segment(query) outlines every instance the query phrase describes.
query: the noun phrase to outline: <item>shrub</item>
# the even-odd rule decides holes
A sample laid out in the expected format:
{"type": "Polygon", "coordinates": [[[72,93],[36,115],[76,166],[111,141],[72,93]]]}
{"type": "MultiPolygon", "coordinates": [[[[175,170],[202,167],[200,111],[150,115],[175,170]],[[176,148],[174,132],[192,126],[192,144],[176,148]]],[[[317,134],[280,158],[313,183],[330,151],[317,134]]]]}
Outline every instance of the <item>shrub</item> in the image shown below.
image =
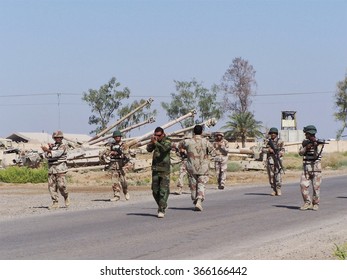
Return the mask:
{"type": "Polygon", "coordinates": [[[334,252],[334,257],[335,255],[338,259],[342,260],[346,260],[347,258],[347,243],[343,244],[345,245],[339,246],[336,244],[335,243],[336,248],[334,252]]]}
{"type": "Polygon", "coordinates": [[[47,169],[43,168],[35,169],[31,169],[27,167],[22,167],[12,166],[14,167],[9,167],[0,171],[0,180],[1,182],[10,183],[40,183],[47,182],[48,178],[47,169]]]}

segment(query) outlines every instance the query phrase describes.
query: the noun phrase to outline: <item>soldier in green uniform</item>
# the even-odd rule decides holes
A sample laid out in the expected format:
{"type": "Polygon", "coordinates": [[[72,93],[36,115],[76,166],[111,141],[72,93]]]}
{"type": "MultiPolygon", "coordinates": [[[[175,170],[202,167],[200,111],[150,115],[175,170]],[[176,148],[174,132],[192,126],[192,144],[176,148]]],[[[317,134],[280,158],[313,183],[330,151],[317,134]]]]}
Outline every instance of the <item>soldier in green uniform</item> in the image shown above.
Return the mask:
{"type": "Polygon", "coordinates": [[[163,218],[167,207],[167,203],[170,191],[170,170],[171,166],[170,153],[172,144],[170,139],[165,135],[163,128],[157,127],[154,131],[154,133],[151,138],[151,142],[147,146],[146,148],[148,152],[153,152],[152,165],[152,193],[155,200],[158,206],[158,218],[163,218]]]}
{"type": "Polygon", "coordinates": [[[64,137],[62,131],[55,131],[52,136],[55,142],[54,144],[50,144],[47,146],[41,146],[41,150],[42,149],[48,161],[48,186],[49,192],[51,196],[52,201],[52,205],[47,208],[50,210],[59,208],[58,200],[59,200],[58,194],[58,190],[64,198],[66,207],[69,207],[70,203],[69,194],[67,190],[66,181],[65,177],[68,170],[67,165],[67,153],[68,149],[67,145],[62,142],[64,137]]]}

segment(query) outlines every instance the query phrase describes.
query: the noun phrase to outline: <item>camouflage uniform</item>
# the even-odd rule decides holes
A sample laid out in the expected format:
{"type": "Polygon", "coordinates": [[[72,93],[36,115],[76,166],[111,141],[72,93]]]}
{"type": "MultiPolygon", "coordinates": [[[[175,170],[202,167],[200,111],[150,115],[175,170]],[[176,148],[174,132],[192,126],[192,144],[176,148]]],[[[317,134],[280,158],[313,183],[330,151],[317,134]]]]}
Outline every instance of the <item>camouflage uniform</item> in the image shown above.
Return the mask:
{"type": "Polygon", "coordinates": [[[269,138],[264,141],[264,146],[261,151],[266,154],[266,165],[268,176],[270,186],[273,191],[271,194],[273,196],[282,194],[281,188],[282,184],[282,176],[281,172],[284,170],[281,170],[282,162],[282,158],[285,151],[284,146],[284,142],[276,136],[274,139],[269,138]],[[273,145],[275,149],[275,152],[273,152],[269,142],[272,141],[273,145]],[[276,163],[277,160],[280,160],[281,162],[276,163]],[[276,155],[277,152],[277,157],[276,155]]]}
{"type": "MultiPolygon", "coordinates": [[[[226,140],[222,138],[217,138],[217,136],[213,144],[214,152],[214,165],[217,178],[218,188],[219,189],[224,189],[227,175],[226,176],[227,171],[228,155],[229,142],[226,140]]],[[[225,136],[221,133],[216,132],[216,136],[221,135],[222,137],[225,136]]]]}
{"type": "Polygon", "coordinates": [[[300,181],[300,187],[302,196],[304,201],[304,205],[299,209],[304,210],[310,209],[318,210],[320,199],[320,188],[322,180],[322,169],[321,164],[322,152],[324,145],[317,143],[317,139],[314,137],[316,130],[314,126],[308,126],[303,129],[306,134],[312,132],[311,135],[306,136],[307,139],[303,141],[299,151],[299,155],[303,157],[303,170],[300,181]],[[309,187],[312,183],[313,190],[313,194],[312,199],[309,193],[309,187]]]}
{"type": "Polygon", "coordinates": [[[184,186],[184,177],[187,176],[188,176],[187,167],[187,155],[185,150],[180,150],[182,151],[178,151],[177,154],[181,159],[180,165],[179,174],[177,185],[177,189],[176,194],[181,194],[184,186]]]}
{"type": "Polygon", "coordinates": [[[191,192],[191,198],[195,205],[198,200],[204,201],[205,197],[205,185],[208,181],[209,177],[208,175],[209,171],[209,160],[208,158],[213,148],[212,144],[208,140],[204,138],[200,135],[194,135],[192,139],[188,139],[184,140],[179,143],[178,148],[184,148],[187,152],[187,168],[189,175],[189,185],[191,192]]]}
{"type": "MultiPolygon", "coordinates": [[[[68,208],[70,202],[69,201],[69,194],[67,188],[66,179],[65,177],[68,170],[67,165],[67,153],[68,149],[67,145],[61,142],[56,141],[54,144],[50,144],[48,150],[45,151],[45,155],[48,161],[48,189],[53,203],[52,208],[58,208],[58,189],[63,198],[64,196],[65,204],[68,208]]],[[[59,133],[63,133],[59,132],[54,132],[53,137],[59,133]]]]}
{"type": "Polygon", "coordinates": [[[109,174],[111,175],[112,189],[114,193],[114,198],[111,199],[111,201],[116,201],[120,199],[120,195],[121,189],[127,201],[129,199],[128,188],[125,171],[130,167],[129,158],[129,149],[125,146],[123,142],[111,142],[108,146],[105,153],[110,155],[110,161],[107,167],[109,174]]]}
{"type": "Polygon", "coordinates": [[[167,207],[167,203],[170,191],[170,167],[171,161],[170,157],[171,145],[171,140],[165,136],[160,140],[153,143],[149,143],[146,148],[148,152],[153,152],[152,165],[152,194],[158,206],[158,214],[160,213],[164,214],[167,207]]]}

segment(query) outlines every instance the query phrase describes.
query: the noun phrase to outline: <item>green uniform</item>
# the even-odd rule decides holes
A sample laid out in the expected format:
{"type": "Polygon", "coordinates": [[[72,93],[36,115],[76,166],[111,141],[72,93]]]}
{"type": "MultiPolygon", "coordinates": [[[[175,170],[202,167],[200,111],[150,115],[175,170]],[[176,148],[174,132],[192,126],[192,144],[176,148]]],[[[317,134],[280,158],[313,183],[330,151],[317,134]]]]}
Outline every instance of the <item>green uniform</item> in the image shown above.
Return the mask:
{"type": "Polygon", "coordinates": [[[147,145],[147,152],[153,152],[152,167],[152,193],[155,200],[158,206],[158,212],[166,213],[164,212],[167,207],[167,203],[170,191],[170,174],[171,162],[170,158],[171,144],[171,140],[165,136],[162,140],[155,143],[151,143],[147,145]]]}

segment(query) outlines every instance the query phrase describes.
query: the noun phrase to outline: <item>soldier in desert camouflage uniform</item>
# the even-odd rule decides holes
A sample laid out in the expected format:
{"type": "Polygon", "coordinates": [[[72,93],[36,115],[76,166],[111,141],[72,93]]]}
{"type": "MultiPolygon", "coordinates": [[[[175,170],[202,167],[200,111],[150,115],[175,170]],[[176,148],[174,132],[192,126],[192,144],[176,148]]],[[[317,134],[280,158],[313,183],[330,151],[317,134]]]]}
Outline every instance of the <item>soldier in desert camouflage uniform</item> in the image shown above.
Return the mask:
{"type": "Polygon", "coordinates": [[[214,154],[215,169],[217,178],[218,188],[219,189],[224,189],[227,175],[226,174],[227,170],[228,156],[228,151],[229,145],[228,141],[224,139],[224,133],[222,132],[216,132],[215,135],[215,141],[213,142],[214,154]]]}
{"type": "Polygon", "coordinates": [[[55,131],[52,136],[55,142],[54,144],[50,144],[47,146],[41,146],[48,161],[48,187],[51,197],[53,204],[47,208],[50,209],[54,209],[59,208],[58,199],[58,190],[64,198],[66,207],[69,207],[70,203],[69,194],[67,190],[66,181],[65,177],[68,170],[66,162],[67,162],[67,152],[68,148],[67,145],[62,142],[64,137],[62,131],[55,131]]]}
{"type": "Polygon", "coordinates": [[[113,137],[112,141],[108,145],[104,155],[108,155],[110,159],[109,163],[106,169],[107,169],[111,176],[112,185],[112,189],[114,193],[114,197],[109,200],[112,201],[116,201],[120,200],[120,194],[122,190],[126,200],[130,200],[130,196],[128,190],[128,184],[126,178],[126,172],[131,166],[129,154],[129,150],[126,146],[121,140],[122,135],[120,131],[118,130],[113,132],[113,137]]]}
{"type": "Polygon", "coordinates": [[[304,131],[306,138],[302,143],[299,151],[299,155],[303,157],[303,171],[301,177],[300,183],[301,193],[304,201],[304,205],[299,210],[307,210],[311,209],[317,211],[319,207],[320,197],[320,188],[322,180],[322,170],[321,163],[322,153],[324,146],[324,141],[317,139],[315,135],[317,131],[316,127],[313,125],[309,125],[304,127],[304,131]],[[312,199],[309,193],[309,186],[312,184],[313,190],[313,194],[312,199]]]}
{"type": "Polygon", "coordinates": [[[164,218],[168,199],[170,191],[170,173],[171,163],[170,154],[172,147],[171,140],[165,135],[164,131],[161,127],[157,127],[154,132],[151,138],[151,142],[147,146],[146,148],[148,152],[153,152],[152,165],[152,193],[155,200],[158,206],[158,218],[164,218]]]}
{"type": "Polygon", "coordinates": [[[201,125],[196,125],[193,130],[194,135],[192,139],[187,139],[182,141],[178,144],[178,148],[184,148],[187,152],[187,168],[189,175],[189,185],[191,192],[191,197],[195,206],[195,211],[203,211],[202,203],[205,198],[205,185],[208,181],[209,165],[209,155],[213,148],[212,144],[206,139],[202,138],[202,134],[203,128],[201,125]]]}
{"type": "Polygon", "coordinates": [[[268,133],[269,137],[264,141],[264,145],[261,151],[267,155],[266,161],[266,165],[270,186],[273,191],[271,192],[271,196],[282,196],[281,184],[282,186],[282,159],[285,151],[284,147],[284,143],[278,136],[278,129],[274,127],[271,127],[268,133]]]}

